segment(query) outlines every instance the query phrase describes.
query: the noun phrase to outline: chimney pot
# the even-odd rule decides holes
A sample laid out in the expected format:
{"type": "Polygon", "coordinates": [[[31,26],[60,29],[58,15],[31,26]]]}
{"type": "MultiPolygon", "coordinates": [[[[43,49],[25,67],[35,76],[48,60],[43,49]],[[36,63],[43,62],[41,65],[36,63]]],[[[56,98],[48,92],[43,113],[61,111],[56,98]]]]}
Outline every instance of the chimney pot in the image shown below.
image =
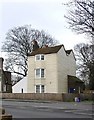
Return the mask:
{"type": "Polygon", "coordinates": [[[39,46],[36,40],[31,41],[33,42],[33,51],[37,50],[39,47],[39,46]]]}

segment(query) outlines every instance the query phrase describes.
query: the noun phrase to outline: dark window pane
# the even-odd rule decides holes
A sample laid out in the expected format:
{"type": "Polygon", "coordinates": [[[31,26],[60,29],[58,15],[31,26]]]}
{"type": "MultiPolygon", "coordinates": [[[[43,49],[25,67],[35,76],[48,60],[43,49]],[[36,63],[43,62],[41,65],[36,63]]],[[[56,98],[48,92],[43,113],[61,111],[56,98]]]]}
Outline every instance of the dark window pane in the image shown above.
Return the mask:
{"type": "Polygon", "coordinates": [[[41,69],[41,77],[44,77],[44,69],[41,69]]]}
{"type": "Polygon", "coordinates": [[[44,55],[41,55],[41,60],[44,60],[44,55]]]}
{"type": "Polygon", "coordinates": [[[44,85],[41,85],[41,92],[44,93],[44,85]]]}
{"type": "Polygon", "coordinates": [[[36,93],[40,93],[40,85],[36,85],[36,93]]]}

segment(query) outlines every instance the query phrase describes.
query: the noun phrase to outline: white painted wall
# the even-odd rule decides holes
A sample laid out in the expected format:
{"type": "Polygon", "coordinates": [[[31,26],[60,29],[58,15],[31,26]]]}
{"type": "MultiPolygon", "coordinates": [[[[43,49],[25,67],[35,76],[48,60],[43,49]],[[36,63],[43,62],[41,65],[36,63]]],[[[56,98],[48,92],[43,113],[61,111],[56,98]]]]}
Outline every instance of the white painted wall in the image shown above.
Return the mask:
{"type": "Polygon", "coordinates": [[[22,93],[22,89],[23,89],[23,93],[27,93],[27,77],[24,78],[12,87],[12,92],[15,93],[22,93]]]}

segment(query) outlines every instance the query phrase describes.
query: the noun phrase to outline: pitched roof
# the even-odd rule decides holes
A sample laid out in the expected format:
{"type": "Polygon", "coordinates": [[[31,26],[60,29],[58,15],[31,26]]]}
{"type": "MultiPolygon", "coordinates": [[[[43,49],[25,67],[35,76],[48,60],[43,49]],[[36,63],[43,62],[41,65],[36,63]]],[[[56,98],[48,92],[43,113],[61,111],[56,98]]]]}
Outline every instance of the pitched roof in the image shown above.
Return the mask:
{"type": "Polygon", "coordinates": [[[70,80],[72,80],[76,82],[83,83],[84,83],[84,82],[75,76],[68,75],[68,80],[72,81],[70,80]]]}
{"type": "Polygon", "coordinates": [[[72,50],[66,50],[66,54],[70,54],[72,50]]]}
{"type": "Polygon", "coordinates": [[[40,48],[34,51],[30,54],[27,56],[33,56],[39,54],[47,54],[56,53],[60,50],[63,45],[57,45],[59,46],[50,47],[40,48]]]}

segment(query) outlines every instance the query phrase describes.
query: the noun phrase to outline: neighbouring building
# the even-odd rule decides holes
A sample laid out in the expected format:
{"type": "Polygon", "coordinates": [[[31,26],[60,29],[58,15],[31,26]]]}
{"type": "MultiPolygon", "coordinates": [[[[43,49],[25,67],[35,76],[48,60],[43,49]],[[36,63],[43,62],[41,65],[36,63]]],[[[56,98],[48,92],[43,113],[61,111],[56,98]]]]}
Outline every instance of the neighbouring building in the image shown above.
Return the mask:
{"type": "Polygon", "coordinates": [[[27,93],[27,77],[24,77],[23,79],[18,82],[14,85],[12,87],[12,92],[15,93],[27,93]]]}
{"type": "Polygon", "coordinates": [[[4,60],[1,56],[0,59],[0,92],[2,92],[11,93],[12,91],[11,77],[11,73],[8,71],[4,71],[3,68],[3,62],[4,60]]]}
{"type": "Polygon", "coordinates": [[[34,49],[31,54],[28,55],[28,68],[27,85],[27,92],[30,93],[78,93],[82,92],[83,88],[83,82],[76,77],[76,62],[74,54],[72,50],[65,50],[64,45],[57,45],[59,46],[49,47],[46,46],[42,48],[33,47],[38,49],[34,49]]]}

